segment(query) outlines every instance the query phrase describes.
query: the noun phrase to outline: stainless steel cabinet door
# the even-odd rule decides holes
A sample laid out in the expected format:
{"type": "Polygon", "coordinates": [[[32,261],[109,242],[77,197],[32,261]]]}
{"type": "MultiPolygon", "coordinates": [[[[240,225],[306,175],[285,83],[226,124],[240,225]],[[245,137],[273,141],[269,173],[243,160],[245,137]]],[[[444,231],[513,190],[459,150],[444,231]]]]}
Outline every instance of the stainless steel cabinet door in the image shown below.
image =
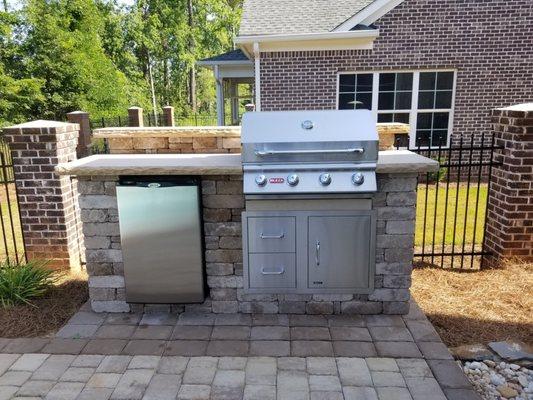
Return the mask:
{"type": "Polygon", "coordinates": [[[198,190],[196,186],[150,187],[138,187],[118,186],[117,191],[119,218],[126,286],[126,298],[127,302],[160,303],[199,302],[204,300],[204,289],[202,243],[199,209],[198,190]]]}
{"type": "Polygon", "coordinates": [[[309,216],[308,221],[308,288],[369,288],[371,218],[368,214],[360,216],[309,216]]]}

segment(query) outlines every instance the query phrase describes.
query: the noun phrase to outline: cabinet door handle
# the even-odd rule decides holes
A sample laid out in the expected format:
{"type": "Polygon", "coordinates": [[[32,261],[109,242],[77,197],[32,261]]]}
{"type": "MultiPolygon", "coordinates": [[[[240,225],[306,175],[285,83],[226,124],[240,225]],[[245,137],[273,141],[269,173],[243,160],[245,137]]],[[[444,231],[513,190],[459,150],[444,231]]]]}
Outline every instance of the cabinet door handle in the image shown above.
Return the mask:
{"type": "Polygon", "coordinates": [[[282,232],[278,235],[266,235],[262,233],[260,234],[260,238],[263,239],[282,239],[284,236],[284,232],[282,232]]]}
{"type": "Polygon", "coordinates": [[[315,261],[317,266],[321,265],[320,264],[320,241],[318,240],[316,240],[316,248],[315,261]]]}
{"type": "Polygon", "coordinates": [[[261,269],[261,273],[264,275],[280,275],[284,273],[285,271],[284,267],[280,267],[280,269],[275,271],[265,271],[265,269],[263,266],[261,269]]]}

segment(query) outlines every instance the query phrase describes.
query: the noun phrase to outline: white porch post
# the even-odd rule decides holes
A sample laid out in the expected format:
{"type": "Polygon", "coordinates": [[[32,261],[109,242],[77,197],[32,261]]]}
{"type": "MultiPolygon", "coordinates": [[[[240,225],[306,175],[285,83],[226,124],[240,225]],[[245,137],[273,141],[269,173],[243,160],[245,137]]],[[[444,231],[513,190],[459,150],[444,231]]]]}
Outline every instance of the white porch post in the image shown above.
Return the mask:
{"type": "Polygon", "coordinates": [[[224,125],[224,109],[223,86],[223,82],[220,76],[219,66],[215,64],[214,68],[214,72],[216,84],[216,98],[217,120],[217,125],[222,126],[224,125]]]}

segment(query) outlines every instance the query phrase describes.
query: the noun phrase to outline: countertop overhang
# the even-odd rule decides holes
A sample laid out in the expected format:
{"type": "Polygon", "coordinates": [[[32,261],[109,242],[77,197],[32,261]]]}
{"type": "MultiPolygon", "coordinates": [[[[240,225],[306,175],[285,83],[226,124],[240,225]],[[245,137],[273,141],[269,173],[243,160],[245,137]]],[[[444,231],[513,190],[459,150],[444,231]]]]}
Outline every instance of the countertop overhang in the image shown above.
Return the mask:
{"type": "MultiPolygon", "coordinates": [[[[94,155],[70,162],[57,165],[55,169],[59,175],[84,176],[145,175],[242,175],[241,154],[117,154],[115,155],[94,155]]],[[[439,167],[438,162],[407,150],[379,151],[377,173],[412,173],[437,171],[439,167]]]]}

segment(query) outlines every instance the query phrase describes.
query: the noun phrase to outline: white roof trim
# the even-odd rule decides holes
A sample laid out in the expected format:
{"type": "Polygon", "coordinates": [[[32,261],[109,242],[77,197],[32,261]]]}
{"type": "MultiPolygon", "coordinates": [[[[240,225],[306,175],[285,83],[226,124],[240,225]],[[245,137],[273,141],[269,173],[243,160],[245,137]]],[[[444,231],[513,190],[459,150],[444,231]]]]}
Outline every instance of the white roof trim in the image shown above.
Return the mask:
{"type": "Polygon", "coordinates": [[[235,44],[267,43],[270,42],[284,42],[307,41],[338,39],[363,38],[375,38],[379,36],[379,31],[375,29],[370,29],[366,30],[329,32],[298,34],[288,34],[260,35],[238,36],[234,39],[235,44]]]}
{"type": "Polygon", "coordinates": [[[253,53],[253,47],[255,43],[260,44],[260,52],[293,51],[308,51],[366,49],[372,49],[374,40],[379,36],[379,31],[375,29],[367,30],[342,32],[333,32],[302,34],[270,35],[239,36],[235,39],[235,43],[247,54],[253,53]]]}
{"type": "Polygon", "coordinates": [[[357,25],[361,24],[364,25],[370,25],[387,13],[405,1],[406,0],[377,0],[372,3],[356,14],[335,28],[332,32],[343,32],[348,31],[357,25]]]}

